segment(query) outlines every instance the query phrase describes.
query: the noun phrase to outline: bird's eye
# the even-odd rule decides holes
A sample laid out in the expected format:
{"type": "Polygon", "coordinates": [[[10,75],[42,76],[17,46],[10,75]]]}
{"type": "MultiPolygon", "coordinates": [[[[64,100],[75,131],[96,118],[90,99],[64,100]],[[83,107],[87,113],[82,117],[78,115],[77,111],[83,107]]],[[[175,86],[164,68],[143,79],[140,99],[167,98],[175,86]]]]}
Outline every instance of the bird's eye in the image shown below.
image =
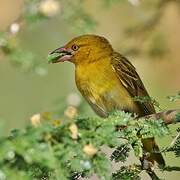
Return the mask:
{"type": "Polygon", "coordinates": [[[77,51],[79,48],[79,46],[75,44],[73,45],[72,46],[72,50],[77,51]]]}

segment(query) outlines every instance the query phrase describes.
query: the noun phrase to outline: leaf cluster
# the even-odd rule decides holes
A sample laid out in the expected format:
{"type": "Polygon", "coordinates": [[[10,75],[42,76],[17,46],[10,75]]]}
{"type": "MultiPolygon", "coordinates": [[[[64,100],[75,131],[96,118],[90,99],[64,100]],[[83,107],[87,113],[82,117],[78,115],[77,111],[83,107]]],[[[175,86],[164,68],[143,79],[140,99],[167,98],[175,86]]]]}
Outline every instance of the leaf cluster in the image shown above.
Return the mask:
{"type": "MultiPolygon", "coordinates": [[[[59,124],[54,125],[51,120],[41,120],[41,124],[37,127],[29,126],[27,128],[20,130],[12,130],[10,137],[1,137],[0,142],[0,175],[6,179],[47,179],[75,179],[80,176],[83,177],[89,177],[96,173],[100,179],[117,179],[121,176],[121,179],[131,179],[133,176],[136,180],[140,178],[139,174],[142,170],[139,165],[122,166],[120,169],[112,174],[112,166],[111,161],[120,162],[126,162],[132,148],[137,158],[142,157],[143,152],[141,139],[157,136],[163,136],[169,133],[168,128],[164,125],[162,121],[152,120],[146,120],[142,119],[136,120],[132,114],[121,112],[113,112],[108,118],[104,119],[96,117],[92,118],[78,118],[74,120],[62,122],[59,124]],[[110,159],[102,152],[102,146],[108,147],[114,149],[110,159]],[[70,127],[73,123],[77,128],[77,139],[73,136],[70,127]],[[91,147],[95,153],[91,153],[92,149],[86,150],[85,152],[85,147],[91,147]]],[[[179,140],[171,150],[173,150],[179,158],[179,140]]]]}

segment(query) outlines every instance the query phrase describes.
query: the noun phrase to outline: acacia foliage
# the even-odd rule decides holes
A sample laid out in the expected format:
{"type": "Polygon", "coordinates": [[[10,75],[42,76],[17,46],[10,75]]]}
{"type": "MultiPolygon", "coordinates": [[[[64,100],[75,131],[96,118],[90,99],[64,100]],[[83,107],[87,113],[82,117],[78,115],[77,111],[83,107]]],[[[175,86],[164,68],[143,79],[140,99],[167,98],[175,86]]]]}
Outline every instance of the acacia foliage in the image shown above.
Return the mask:
{"type": "MultiPolygon", "coordinates": [[[[129,151],[132,150],[137,158],[142,157],[143,153],[141,138],[145,138],[157,136],[161,137],[169,134],[170,132],[168,127],[164,124],[162,120],[147,120],[141,119],[137,120],[132,114],[121,112],[113,112],[108,118],[104,119],[98,117],[88,118],[77,118],[73,120],[58,123],[54,123],[53,120],[44,120],[41,117],[41,123],[36,127],[30,125],[24,129],[12,131],[10,136],[6,137],[1,137],[0,142],[0,179],[16,179],[20,180],[33,179],[51,179],[55,180],[72,179],[76,179],[79,177],[89,177],[95,174],[101,179],[109,180],[110,179],[140,179],[140,173],[143,171],[140,164],[132,164],[128,166],[120,166],[119,170],[115,172],[112,172],[112,165],[111,161],[120,162],[127,162],[129,155],[129,151]],[[102,151],[102,146],[113,148],[115,149],[110,158],[102,151]]],[[[180,142],[179,137],[177,137],[175,142],[168,147],[163,148],[163,152],[174,152],[177,158],[179,158],[180,152],[179,146],[180,142]]]]}

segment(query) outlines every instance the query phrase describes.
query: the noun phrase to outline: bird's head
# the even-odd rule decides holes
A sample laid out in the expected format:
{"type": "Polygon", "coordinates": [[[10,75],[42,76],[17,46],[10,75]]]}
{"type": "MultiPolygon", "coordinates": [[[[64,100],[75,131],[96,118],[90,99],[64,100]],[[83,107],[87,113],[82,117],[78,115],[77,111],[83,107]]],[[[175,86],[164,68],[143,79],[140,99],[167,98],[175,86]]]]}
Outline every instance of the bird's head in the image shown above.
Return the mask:
{"type": "Polygon", "coordinates": [[[75,64],[76,65],[90,63],[96,61],[97,61],[103,57],[109,56],[113,51],[111,46],[109,42],[103,37],[95,35],[83,35],[73,39],[64,46],[56,49],[50,53],[49,53],[48,57],[48,61],[51,63],[56,63],[60,62],[69,61],[75,64]]]}

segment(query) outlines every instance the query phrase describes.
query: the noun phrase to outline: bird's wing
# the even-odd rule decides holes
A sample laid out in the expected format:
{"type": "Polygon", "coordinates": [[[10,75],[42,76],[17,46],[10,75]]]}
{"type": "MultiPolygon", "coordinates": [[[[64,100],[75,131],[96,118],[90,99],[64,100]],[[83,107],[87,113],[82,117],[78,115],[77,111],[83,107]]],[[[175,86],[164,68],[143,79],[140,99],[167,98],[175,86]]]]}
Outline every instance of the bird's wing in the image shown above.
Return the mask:
{"type": "MultiPolygon", "coordinates": [[[[142,97],[149,97],[148,93],[145,88],[139,76],[136,71],[135,67],[132,65],[130,61],[123,56],[118,53],[114,53],[112,59],[111,58],[112,67],[115,71],[119,79],[123,85],[127,90],[132,97],[137,97],[135,96],[142,97]]],[[[150,114],[155,113],[155,110],[153,105],[152,102],[148,101],[145,102],[137,102],[137,103],[140,108],[142,112],[143,110],[143,115],[147,115],[150,114]]]]}

